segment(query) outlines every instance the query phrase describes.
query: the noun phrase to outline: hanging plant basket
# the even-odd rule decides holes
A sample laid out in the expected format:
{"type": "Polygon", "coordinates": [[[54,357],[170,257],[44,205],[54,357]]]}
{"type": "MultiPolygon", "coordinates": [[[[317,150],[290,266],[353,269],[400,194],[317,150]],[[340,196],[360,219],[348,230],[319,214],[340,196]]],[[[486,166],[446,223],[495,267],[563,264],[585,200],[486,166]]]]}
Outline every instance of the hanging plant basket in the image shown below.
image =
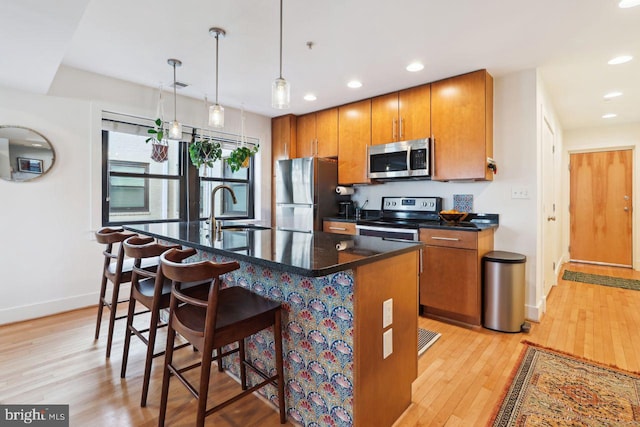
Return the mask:
{"type": "Polygon", "coordinates": [[[168,160],[168,144],[164,137],[166,133],[163,127],[163,121],[160,117],[154,121],[154,128],[148,129],[147,133],[150,135],[145,141],[147,143],[152,142],[152,148],[151,159],[157,162],[164,162],[168,160]]]}
{"type": "Polygon", "coordinates": [[[160,143],[153,143],[152,146],[152,150],[151,159],[156,162],[160,163],[164,162],[168,160],[168,145],[160,143]]]}
{"type": "Polygon", "coordinates": [[[259,145],[257,145],[252,148],[246,146],[242,146],[238,147],[232,151],[226,161],[230,168],[232,172],[237,172],[241,168],[245,168],[249,166],[250,157],[256,154],[259,150],[259,145]]]}
{"type": "Polygon", "coordinates": [[[209,139],[201,139],[193,142],[189,147],[189,153],[192,164],[199,169],[203,164],[209,167],[213,167],[215,161],[222,159],[222,149],[220,143],[209,139]]]}

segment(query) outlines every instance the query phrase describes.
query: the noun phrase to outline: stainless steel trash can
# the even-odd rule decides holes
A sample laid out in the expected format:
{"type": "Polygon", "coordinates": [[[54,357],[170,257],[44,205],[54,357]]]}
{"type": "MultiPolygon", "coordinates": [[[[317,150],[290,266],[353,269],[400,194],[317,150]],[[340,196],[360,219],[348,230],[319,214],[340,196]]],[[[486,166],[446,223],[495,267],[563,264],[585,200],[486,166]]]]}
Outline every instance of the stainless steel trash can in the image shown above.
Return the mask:
{"type": "Polygon", "coordinates": [[[505,332],[520,332],[525,322],[525,274],[526,256],[518,253],[499,251],[493,251],[483,255],[483,326],[489,329],[505,332]]]}

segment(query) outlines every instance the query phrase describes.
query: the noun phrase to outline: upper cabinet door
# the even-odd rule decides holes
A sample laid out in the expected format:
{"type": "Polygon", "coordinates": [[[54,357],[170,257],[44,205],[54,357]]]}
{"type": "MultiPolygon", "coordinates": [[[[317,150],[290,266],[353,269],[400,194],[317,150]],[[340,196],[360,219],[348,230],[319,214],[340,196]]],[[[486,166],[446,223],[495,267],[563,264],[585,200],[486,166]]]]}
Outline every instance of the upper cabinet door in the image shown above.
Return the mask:
{"type": "Polygon", "coordinates": [[[432,147],[433,157],[431,168],[433,180],[459,180],[463,179],[492,180],[494,175],[488,167],[487,158],[493,157],[493,79],[484,69],[475,72],[431,83],[431,123],[434,140],[432,147]]]}
{"type": "Polygon", "coordinates": [[[313,157],[316,153],[316,113],[311,113],[297,117],[297,142],[296,157],[313,157]]]}
{"type": "MultiPolygon", "coordinates": [[[[294,158],[296,157],[296,116],[290,114],[283,116],[272,118],[272,161],[274,165],[279,160],[294,158]]],[[[275,168],[272,173],[275,175],[275,168]]]]}
{"type": "Polygon", "coordinates": [[[371,183],[367,176],[367,148],[371,142],[371,99],[365,100],[339,107],[338,146],[338,180],[339,184],[371,183]]]}
{"type": "Polygon", "coordinates": [[[316,155],[319,157],[338,157],[338,107],[316,112],[316,155]]]}
{"type": "Polygon", "coordinates": [[[399,114],[398,127],[399,141],[427,138],[431,136],[431,84],[420,86],[400,91],[398,98],[399,114]]]}
{"type": "Polygon", "coordinates": [[[371,99],[371,144],[374,145],[389,143],[399,141],[398,98],[398,92],[373,98],[371,99]]]}

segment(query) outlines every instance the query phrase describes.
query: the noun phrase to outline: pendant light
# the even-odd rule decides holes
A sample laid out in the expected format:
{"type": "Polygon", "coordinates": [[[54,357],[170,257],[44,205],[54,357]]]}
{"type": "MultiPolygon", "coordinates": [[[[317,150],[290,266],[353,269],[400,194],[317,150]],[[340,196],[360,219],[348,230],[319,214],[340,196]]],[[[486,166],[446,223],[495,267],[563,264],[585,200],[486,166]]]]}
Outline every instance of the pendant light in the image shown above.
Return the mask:
{"type": "Polygon", "coordinates": [[[169,134],[168,138],[174,140],[182,140],[182,127],[181,123],[177,121],[177,107],[176,84],[176,67],[181,66],[182,62],[177,59],[168,59],[168,64],[173,67],[173,76],[174,98],[174,120],[171,124],[169,130],[169,134]]]}
{"type": "Polygon", "coordinates": [[[284,109],[289,108],[290,100],[290,88],[289,84],[282,76],[282,43],[283,23],[282,25],[283,17],[283,0],[280,0],[280,73],[278,78],[272,83],[272,107],[279,109],[284,109]]]}
{"type": "Polygon", "coordinates": [[[215,77],[215,104],[209,107],[209,114],[208,125],[216,128],[220,128],[224,127],[224,108],[218,103],[218,66],[219,38],[223,37],[227,34],[223,29],[215,27],[209,28],[209,34],[215,37],[216,41],[216,54],[215,77]]]}

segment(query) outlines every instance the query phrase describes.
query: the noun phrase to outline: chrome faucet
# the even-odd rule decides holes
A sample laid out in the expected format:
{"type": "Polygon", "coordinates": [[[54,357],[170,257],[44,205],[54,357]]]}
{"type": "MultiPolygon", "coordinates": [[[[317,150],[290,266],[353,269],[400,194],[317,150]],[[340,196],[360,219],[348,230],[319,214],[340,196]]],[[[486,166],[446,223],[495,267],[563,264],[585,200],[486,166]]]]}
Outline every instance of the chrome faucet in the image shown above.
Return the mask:
{"type": "Polygon", "coordinates": [[[209,221],[210,221],[211,230],[216,234],[221,231],[220,226],[216,221],[215,214],[215,195],[218,190],[225,189],[229,191],[232,197],[233,204],[237,204],[237,200],[235,194],[233,190],[230,186],[226,185],[218,185],[212,190],[211,197],[211,213],[209,221]]]}

